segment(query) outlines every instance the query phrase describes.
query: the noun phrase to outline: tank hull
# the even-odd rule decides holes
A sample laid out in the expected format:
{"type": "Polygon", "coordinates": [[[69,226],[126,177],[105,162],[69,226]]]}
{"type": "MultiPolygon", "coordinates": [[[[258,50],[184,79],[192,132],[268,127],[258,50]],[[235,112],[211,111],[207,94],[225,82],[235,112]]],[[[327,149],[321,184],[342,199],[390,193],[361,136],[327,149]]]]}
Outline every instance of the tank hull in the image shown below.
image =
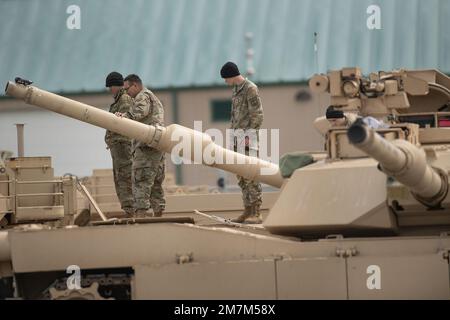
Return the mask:
{"type": "Polygon", "coordinates": [[[83,271],[87,271],[91,274],[103,275],[120,271],[129,277],[130,299],[342,299],[450,299],[448,254],[450,249],[450,239],[447,234],[440,237],[365,238],[355,239],[338,238],[308,242],[295,239],[221,227],[209,227],[187,224],[148,224],[140,225],[103,226],[53,230],[17,231],[10,234],[12,262],[19,286],[27,296],[27,289],[33,278],[48,275],[49,282],[57,280],[51,275],[66,275],[67,266],[75,264],[83,271]],[[143,242],[147,245],[135,245],[143,242]],[[26,250],[32,246],[33,250],[26,250]]]}

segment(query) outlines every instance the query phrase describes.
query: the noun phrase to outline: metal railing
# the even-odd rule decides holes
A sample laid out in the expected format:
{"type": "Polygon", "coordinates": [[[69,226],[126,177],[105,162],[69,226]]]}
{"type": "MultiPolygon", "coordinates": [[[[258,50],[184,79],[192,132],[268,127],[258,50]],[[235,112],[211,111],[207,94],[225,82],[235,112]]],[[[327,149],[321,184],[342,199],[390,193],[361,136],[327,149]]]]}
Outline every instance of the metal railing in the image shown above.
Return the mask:
{"type": "Polygon", "coordinates": [[[0,184],[10,184],[11,186],[9,191],[11,195],[3,196],[0,195],[0,199],[10,199],[9,207],[13,207],[8,209],[12,210],[14,214],[19,206],[19,198],[35,197],[54,196],[53,201],[54,205],[57,205],[56,197],[60,198],[58,202],[63,202],[64,200],[61,201],[61,197],[63,197],[65,193],[61,192],[63,184],[63,180],[35,180],[25,181],[14,179],[9,180],[1,180],[0,184]],[[54,184],[58,191],[54,192],[40,193],[21,193],[17,194],[17,185],[31,185],[34,184],[54,184]]]}

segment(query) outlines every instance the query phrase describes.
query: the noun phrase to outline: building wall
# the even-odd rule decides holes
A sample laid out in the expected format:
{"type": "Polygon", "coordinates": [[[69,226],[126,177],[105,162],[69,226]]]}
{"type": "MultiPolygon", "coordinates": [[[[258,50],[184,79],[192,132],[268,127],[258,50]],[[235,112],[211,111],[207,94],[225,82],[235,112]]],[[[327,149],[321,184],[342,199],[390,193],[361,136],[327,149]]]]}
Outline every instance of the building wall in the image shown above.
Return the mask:
{"type": "MultiPolygon", "coordinates": [[[[25,155],[30,156],[52,156],[55,172],[58,176],[68,172],[81,176],[90,175],[93,169],[112,167],[110,156],[103,140],[105,130],[32,106],[28,106],[18,100],[0,99],[0,149],[13,151],[17,155],[15,123],[25,123],[25,155]]],[[[306,86],[294,85],[266,86],[260,88],[264,111],[264,119],[263,128],[272,129],[279,129],[280,156],[288,151],[309,150],[322,150],[323,139],[313,128],[312,121],[324,113],[328,98],[312,96],[310,101],[302,102],[297,101],[296,97],[300,90],[307,90],[306,86]]],[[[231,88],[219,88],[217,89],[202,89],[182,90],[174,92],[164,91],[155,92],[165,106],[165,121],[167,125],[174,122],[176,107],[178,116],[179,124],[192,128],[194,127],[194,121],[202,121],[203,131],[213,128],[221,130],[225,137],[225,130],[229,126],[228,122],[213,122],[211,114],[211,101],[215,99],[229,99],[231,95],[231,88]],[[178,104],[174,104],[174,94],[176,94],[178,104]]],[[[204,184],[215,185],[218,178],[225,174],[217,169],[192,164],[181,166],[181,179],[184,184],[204,184]]],[[[101,94],[70,96],[70,98],[107,110],[112,98],[107,93],[101,94]]],[[[168,154],[167,159],[167,171],[176,172],[168,154]]],[[[226,174],[229,184],[234,184],[235,180],[232,175],[226,174]]]]}

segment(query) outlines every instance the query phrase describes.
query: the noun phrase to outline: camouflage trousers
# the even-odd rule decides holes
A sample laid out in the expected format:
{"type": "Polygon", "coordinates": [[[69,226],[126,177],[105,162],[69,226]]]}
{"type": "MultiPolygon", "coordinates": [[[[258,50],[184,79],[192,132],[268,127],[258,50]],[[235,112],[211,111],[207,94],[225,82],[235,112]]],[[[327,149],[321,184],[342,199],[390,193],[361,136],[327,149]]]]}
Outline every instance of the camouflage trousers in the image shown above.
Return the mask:
{"type": "MultiPolygon", "coordinates": [[[[262,202],[262,188],[260,183],[250,180],[244,178],[244,177],[237,175],[238,183],[242,191],[242,197],[245,208],[246,207],[254,205],[261,206],[262,202]]],[[[258,145],[257,141],[253,146],[256,150],[254,156],[259,157],[258,145]]],[[[235,139],[234,150],[235,152],[239,152],[238,151],[237,141],[235,139]]],[[[249,157],[250,153],[249,148],[245,148],[245,155],[249,157]]]]}
{"type": "Polygon", "coordinates": [[[165,157],[164,153],[145,145],[136,146],[133,156],[133,164],[132,168],[133,172],[133,192],[136,210],[147,210],[151,207],[154,212],[164,211],[166,202],[165,203],[164,192],[162,185],[165,178],[165,157]]]}
{"type": "Polygon", "coordinates": [[[237,176],[238,181],[238,185],[239,185],[242,191],[242,197],[244,205],[245,207],[254,205],[261,206],[262,202],[262,191],[261,184],[258,182],[252,181],[244,178],[240,176],[237,176]]]}
{"type": "Polygon", "coordinates": [[[133,208],[134,200],[132,190],[132,165],[131,142],[120,142],[109,146],[113,164],[113,173],[116,193],[118,197],[121,204],[121,209],[129,209],[133,208]]]}

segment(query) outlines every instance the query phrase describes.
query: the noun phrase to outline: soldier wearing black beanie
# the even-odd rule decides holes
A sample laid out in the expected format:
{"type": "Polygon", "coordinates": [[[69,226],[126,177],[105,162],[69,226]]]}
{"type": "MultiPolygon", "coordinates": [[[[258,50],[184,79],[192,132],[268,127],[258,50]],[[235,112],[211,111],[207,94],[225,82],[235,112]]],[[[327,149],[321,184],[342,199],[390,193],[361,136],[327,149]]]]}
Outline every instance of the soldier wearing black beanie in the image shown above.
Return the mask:
{"type": "MultiPolygon", "coordinates": [[[[258,157],[258,133],[263,121],[263,109],[258,89],[255,84],[241,75],[236,64],[232,62],[226,62],[220,70],[220,75],[224,79],[226,84],[233,87],[232,96],[231,123],[231,127],[234,131],[234,151],[244,153],[247,155],[258,157]],[[244,134],[239,134],[244,130],[244,134]]],[[[246,179],[239,175],[237,178],[243,194],[244,212],[232,221],[239,223],[246,221],[248,223],[262,223],[262,218],[260,210],[262,202],[262,188],[260,183],[246,179]]]]}
{"type": "Polygon", "coordinates": [[[226,79],[228,78],[232,78],[240,75],[239,69],[238,68],[236,64],[232,62],[227,62],[222,68],[220,72],[222,78],[226,79]]]}
{"type": "Polygon", "coordinates": [[[116,86],[121,87],[124,85],[124,81],[123,77],[120,73],[116,72],[112,72],[107,76],[105,86],[108,87],[116,86]]]}
{"type": "MultiPolygon", "coordinates": [[[[120,202],[122,209],[129,218],[133,217],[134,213],[134,200],[132,188],[132,147],[130,139],[117,133],[107,130],[105,137],[105,141],[111,154],[113,167],[113,174],[116,193],[120,202]]],[[[106,78],[105,85],[113,96],[114,100],[110,107],[109,112],[114,113],[125,113],[129,111],[133,104],[132,98],[128,95],[126,90],[123,88],[124,82],[123,76],[117,72],[111,72],[106,78]]]]}

